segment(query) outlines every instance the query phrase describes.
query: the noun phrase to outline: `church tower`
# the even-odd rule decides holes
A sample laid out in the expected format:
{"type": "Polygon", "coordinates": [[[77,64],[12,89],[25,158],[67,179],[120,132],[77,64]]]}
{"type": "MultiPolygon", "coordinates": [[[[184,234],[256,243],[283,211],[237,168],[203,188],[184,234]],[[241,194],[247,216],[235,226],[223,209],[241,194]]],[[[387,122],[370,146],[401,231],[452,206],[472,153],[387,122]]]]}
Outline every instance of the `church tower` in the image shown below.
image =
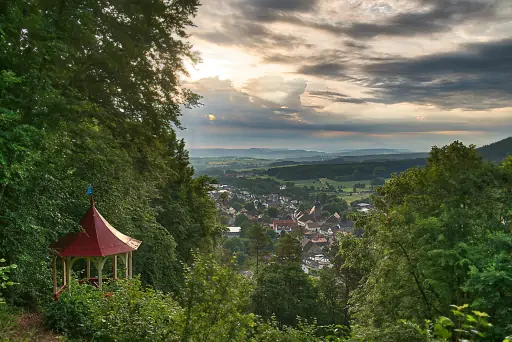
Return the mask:
{"type": "Polygon", "coordinates": [[[318,220],[321,216],[321,205],[319,201],[318,194],[316,197],[316,200],[314,204],[314,209],[315,207],[314,214],[315,220],[318,220]]]}

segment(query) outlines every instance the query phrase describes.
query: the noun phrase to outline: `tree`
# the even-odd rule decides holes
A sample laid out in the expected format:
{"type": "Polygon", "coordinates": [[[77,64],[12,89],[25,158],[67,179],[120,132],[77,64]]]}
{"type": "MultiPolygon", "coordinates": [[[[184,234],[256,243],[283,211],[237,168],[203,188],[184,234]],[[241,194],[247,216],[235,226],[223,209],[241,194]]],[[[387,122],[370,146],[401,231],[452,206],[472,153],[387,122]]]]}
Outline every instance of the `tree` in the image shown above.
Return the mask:
{"type": "Polygon", "coordinates": [[[259,268],[259,264],[262,259],[266,254],[265,249],[270,239],[269,238],[264,227],[259,224],[253,224],[249,232],[250,249],[252,257],[255,257],[256,265],[256,274],[258,274],[259,268]]]}
{"type": "Polygon", "coordinates": [[[19,265],[19,272],[13,273],[13,280],[21,284],[10,290],[8,295],[20,302],[34,304],[51,285],[47,246],[61,236],[74,230],[88,204],[83,192],[91,182],[94,186],[97,206],[110,223],[125,233],[143,241],[134,261],[134,273],[140,272],[143,282],[167,291],[177,291],[181,284],[182,265],[192,261],[192,250],[196,248],[211,249],[220,230],[214,204],[208,196],[213,180],[207,177],[193,178],[194,171],[190,164],[184,141],[177,137],[175,129],[180,127],[181,108],[198,105],[199,96],[180,86],[180,80],[187,72],[186,65],[196,61],[197,57],[188,41],[187,29],[199,6],[199,1],[155,2],[142,6],[119,1],[84,1],[79,5],[66,2],[32,2],[8,0],[0,3],[0,193],[0,252],[8,261],[19,265]]]}
{"type": "Polygon", "coordinates": [[[345,255],[345,263],[365,269],[364,280],[352,295],[353,304],[359,309],[355,317],[359,324],[374,325],[391,324],[398,319],[423,320],[450,314],[449,309],[450,304],[462,305],[466,303],[487,311],[493,307],[501,313],[491,319],[495,329],[494,339],[501,339],[511,332],[503,318],[504,313],[491,296],[479,287],[483,280],[492,283],[498,289],[502,289],[508,276],[498,271],[504,267],[503,250],[497,245],[508,246],[508,239],[503,239],[504,234],[509,233],[504,217],[509,210],[512,197],[509,186],[511,174],[498,166],[484,162],[476,153],[474,146],[467,147],[457,141],[450,145],[432,149],[427,165],[423,169],[414,168],[392,178],[389,183],[377,189],[374,204],[377,210],[371,215],[360,217],[357,222],[364,230],[365,241],[372,247],[352,248],[352,255],[345,255]],[[363,260],[358,255],[366,255],[363,260]]]}
{"type": "Polygon", "coordinates": [[[219,198],[221,202],[222,205],[225,206],[227,205],[229,197],[229,194],[226,192],[224,192],[220,194],[219,198]]]}
{"type": "Polygon", "coordinates": [[[385,183],[385,179],[381,177],[377,178],[375,178],[371,180],[371,185],[384,185],[385,183]]]}
{"type": "Polygon", "coordinates": [[[295,182],[285,182],[286,189],[287,188],[293,188],[295,186],[295,182]]]}
{"type": "Polygon", "coordinates": [[[269,207],[267,210],[268,215],[272,218],[277,218],[279,214],[279,212],[277,208],[273,207],[269,207]]]}
{"type": "Polygon", "coordinates": [[[243,214],[238,214],[235,218],[235,223],[234,221],[235,226],[240,226],[245,222],[249,222],[249,219],[247,215],[243,214]]]}
{"type": "Polygon", "coordinates": [[[276,253],[275,257],[278,263],[285,263],[289,262],[294,263],[300,263],[302,259],[302,249],[299,238],[296,234],[292,233],[286,233],[282,232],[284,233],[279,239],[277,243],[276,249],[276,253]]]}
{"type": "Polygon", "coordinates": [[[255,313],[269,320],[274,314],[280,325],[296,325],[298,316],[305,318],[315,317],[317,306],[315,300],[317,296],[315,289],[308,276],[301,268],[300,264],[296,263],[286,263],[282,264],[272,263],[256,276],[256,287],[252,296],[252,300],[255,313]]]}
{"type": "Polygon", "coordinates": [[[317,285],[319,295],[318,297],[319,305],[323,308],[319,313],[319,322],[322,324],[336,324],[349,325],[348,314],[348,292],[345,286],[347,286],[338,275],[336,268],[324,268],[319,271],[319,275],[317,285]]]}
{"type": "Polygon", "coordinates": [[[256,207],[255,207],[254,203],[250,202],[248,202],[244,204],[244,208],[250,212],[254,212],[256,211],[256,207]]]}
{"type": "Polygon", "coordinates": [[[183,293],[184,322],[182,324],[181,341],[226,341],[243,340],[246,333],[245,329],[249,327],[252,321],[251,316],[242,313],[249,303],[250,284],[240,275],[235,273],[228,268],[218,264],[213,256],[199,256],[193,268],[188,268],[183,293]]]}

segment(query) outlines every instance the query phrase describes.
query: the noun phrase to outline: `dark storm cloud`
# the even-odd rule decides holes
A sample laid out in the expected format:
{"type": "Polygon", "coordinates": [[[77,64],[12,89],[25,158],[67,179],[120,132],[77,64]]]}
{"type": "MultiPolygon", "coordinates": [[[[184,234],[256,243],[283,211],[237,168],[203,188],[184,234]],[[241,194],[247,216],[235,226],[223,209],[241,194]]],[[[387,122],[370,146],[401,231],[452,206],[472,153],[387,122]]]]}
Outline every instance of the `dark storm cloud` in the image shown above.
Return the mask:
{"type": "Polygon", "coordinates": [[[495,16],[495,5],[498,1],[478,0],[460,0],[456,1],[438,0],[423,0],[419,2],[432,8],[426,11],[400,14],[390,18],[387,22],[375,24],[376,23],[354,23],[347,28],[331,27],[334,33],[344,33],[355,38],[372,38],[379,35],[400,36],[410,36],[420,34],[426,34],[450,31],[454,26],[470,20],[489,18],[495,16]]]}
{"type": "Polygon", "coordinates": [[[298,69],[298,73],[306,75],[323,76],[343,76],[344,74],[343,72],[345,69],[343,65],[338,63],[322,63],[320,64],[316,64],[303,66],[298,69]]]}
{"type": "Polygon", "coordinates": [[[413,12],[401,13],[376,23],[357,22],[348,24],[344,22],[333,23],[321,22],[305,19],[297,14],[306,13],[314,14],[318,1],[280,0],[248,0],[235,3],[234,8],[239,15],[239,20],[246,20],[263,23],[274,22],[283,22],[324,31],[337,35],[345,35],[357,39],[369,39],[380,35],[389,36],[410,36],[452,31],[453,27],[468,21],[492,18],[496,16],[500,5],[506,5],[508,0],[420,0],[416,1],[420,8],[413,12]]]}
{"type": "Polygon", "coordinates": [[[373,101],[371,100],[370,100],[362,98],[354,98],[338,92],[330,91],[309,91],[309,96],[319,98],[326,99],[332,102],[347,103],[361,104],[373,101]]]}
{"type": "Polygon", "coordinates": [[[305,12],[313,10],[317,6],[318,0],[247,0],[240,3],[244,6],[250,7],[256,9],[264,10],[268,9],[277,10],[285,12],[305,12]]]}
{"type": "Polygon", "coordinates": [[[467,44],[465,49],[459,52],[432,55],[420,58],[370,64],[363,68],[368,75],[366,82],[373,90],[373,95],[388,103],[406,102],[431,103],[447,108],[460,108],[472,110],[478,110],[512,106],[512,39],[508,39],[489,43],[467,44]]]}
{"type": "MultiPolygon", "coordinates": [[[[378,134],[419,133],[423,133],[445,131],[479,131],[489,129],[489,126],[481,125],[472,125],[462,122],[450,122],[396,121],[369,121],[351,122],[343,123],[343,118],[337,123],[310,123],[293,120],[287,118],[282,119],[272,115],[266,121],[261,118],[248,120],[231,120],[225,119],[217,120],[213,123],[219,127],[234,129],[246,129],[268,131],[280,131],[295,132],[298,134],[312,134],[320,132],[341,133],[378,134]]],[[[509,124],[508,129],[512,128],[509,124]]]]}

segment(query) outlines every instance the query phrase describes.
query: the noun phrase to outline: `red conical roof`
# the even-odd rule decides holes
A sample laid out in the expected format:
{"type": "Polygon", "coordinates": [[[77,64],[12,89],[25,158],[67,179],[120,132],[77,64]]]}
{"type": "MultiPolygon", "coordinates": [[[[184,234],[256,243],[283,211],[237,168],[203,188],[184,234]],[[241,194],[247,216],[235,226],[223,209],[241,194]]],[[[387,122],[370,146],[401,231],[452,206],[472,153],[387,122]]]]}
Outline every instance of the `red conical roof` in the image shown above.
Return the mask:
{"type": "Polygon", "coordinates": [[[136,250],[142,242],[121,233],[109,224],[94,207],[94,202],[91,198],[91,206],[79,223],[83,229],[78,232],[68,233],[59,240],[50,246],[57,251],[59,255],[65,257],[69,256],[82,257],[105,256],[123,253],[136,250]]]}

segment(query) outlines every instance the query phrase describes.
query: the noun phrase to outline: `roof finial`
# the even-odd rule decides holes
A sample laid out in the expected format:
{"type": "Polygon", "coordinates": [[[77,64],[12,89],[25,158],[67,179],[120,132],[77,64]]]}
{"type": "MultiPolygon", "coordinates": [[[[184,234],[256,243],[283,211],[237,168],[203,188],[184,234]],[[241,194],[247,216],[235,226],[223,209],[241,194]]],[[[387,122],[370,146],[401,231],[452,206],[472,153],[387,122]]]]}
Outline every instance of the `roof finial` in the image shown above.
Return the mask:
{"type": "Polygon", "coordinates": [[[86,193],[86,195],[90,195],[91,197],[91,207],[94,207],[93,189],[93,188],[92,184],[90,184],[86,193]]]}

